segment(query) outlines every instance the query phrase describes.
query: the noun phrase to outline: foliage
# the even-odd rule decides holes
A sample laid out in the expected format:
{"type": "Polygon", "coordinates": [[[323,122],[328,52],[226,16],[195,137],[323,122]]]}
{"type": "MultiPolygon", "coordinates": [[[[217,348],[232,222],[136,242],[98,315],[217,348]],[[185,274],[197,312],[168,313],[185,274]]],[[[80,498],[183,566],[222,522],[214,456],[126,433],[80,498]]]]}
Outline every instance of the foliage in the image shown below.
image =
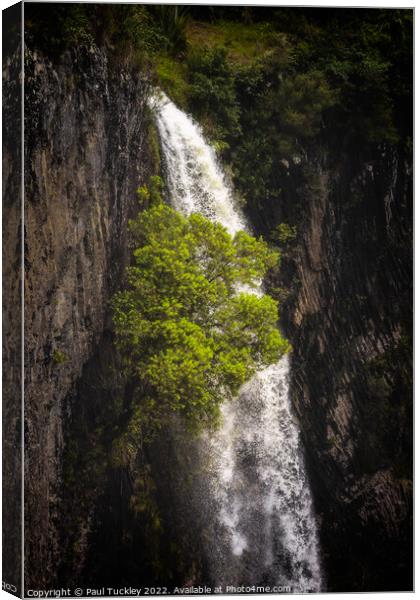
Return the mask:
{"type": "Polygon", "coordinates": [[[151,176],[149,179],[149,186],[144,185],[137,189],[137,194],[140,206],[140,207],[144,208],[150,204],[155,204],[160,202],[162,198],[161,196],[161,192],[163,185],[162,179],[158,176],[151,176]]]}
{"type": "Polygon", "coordinates": [[[241,126],[243,134],[232,155],[236,184],[243,194],[256,205],[261,207],[270,199],[277,200],[283,187],[288,163],[298,164],[305,159],[305,150],[320,133],[324,125],[325,112],[335,103],[335,94],[320,71],[312,70],[295,74],[290,61],[289,53],[272,53],[267,60],[258,62],[254,67],[246,67],[238,72],[236,84],[241,111],[241,126]],[[257,137],[252,133],[256,131],[261,132],[257,137]]]}
{"type": "Polygon", "coordinates": [[[347,134],[345,138],[354,137],[373,143],[386,142],[395,143],[398,139],[398,124],[399,118],[395,103],[399,95],[398,102],[402,100],[402,92],[406,97],[411,95],[409,88],[401,89],[401,79],[405,81],[404,87],[410,84],[411,75],[409,66],[412,59],[412,11],[391,10],[363,11],[349,10],[347,11],[331,11],[330,17],[325,24],[317,25],[305,39],[297,42],[294,61],[299,69],[304,65],[315,65],[324,72],[339,94],[339,103],[332,116],[347,134]]]}
{"type": "Polygon", "coordinates": [[[281,244],[287,244],[294,240],[297,234],[297,230],[296,226],[292,226],[286,223],[282,222],[275,229],[272,234],[272,238],[276,241],[281,244]]]}
{"type": "Polygon", "coordinates": [[[48,6],[41,4],[28,6],[25,12],[25,29],[28,45],[40,48],[52,57],[59,55],[65,50],[74,46],[90,45],[95,44],[99,46],[106,45],[109,54],[126,55],[131,61],[140,64],[144,70],[160,51],[176,53],[185,48],[185,33],[187,21],[187,15],[184,9],[174,6],[147,6],[139,4],[117,5],[118,4],[96,5],[71,3],[66,5],[54,4],[48,6]]]}
{"type": "Polygon", "coordinates": [[[36,43],[37,46],[52,56],[60,53],[69,46],[76,45],[92,45],[93,39],[89,17],[83,5],[79,4],[73,4],[69,6],[56,4],[46,7],[42,5],[33,4],[25,9],[25,41],[27,44],[36,43]]]}
{"type": "Polygon", "coordinates": [[[163,48],[171,53],[178,53],[186,50],[186,28],[188,20],[188,11],[185,7],[174,5],[157,5],[151,7],[157,24],[161,31],[164,42],[163,48]]]}
{"type": "Polygon", "coordinates": [[[165,90],[177,105],[185,109],[188,105],[189,85],[187,81],[187,66],[184,61],[180,62],[170,55],[164,54],[160,54],[156,60],[156,72],[158,85],[165,90]]]}
{"type": "Polygon", "coordinates": [[[307,72],[295,74],[284,78],[282,83],[275,92],[271,102],[278,105],[273,109],[274,117],[278,119],[279,129],[291,137],[303,139],[314,137],[320,130],[322,113],[334,103],[334,97],[322,72],[316,70],[312,70],[307,72]]]}
{"type": "Polygon", "coordinates": [[[254,9],[246,22],[242,10],[215,8],[209,14],[195,10],[187,26],[187,59],[177,73],[176,90],[182,89],[182,107],[189,109],[205,128],[206,133],[222,151],[225,161],[231,162],[236,186],[257,208],[278,197],[287,173],[281,164],[284,159],[293,164],[304,161],[313,142],[320,138],[330,146],[330,157],[340,156],[340,149],[363,148],[367,152],[377,144],[395,144],[401,141],[408,147],[405,137],[411,135],[412,12],[407,10],[367,11],[347,9],[318,11],[289,9],[254,9]]]}
{"type": "Polygon", "coordinates": [[[143,70],[149,69],[157,49],[166,42],[164,36],[154,22],[145,6],[133,4],[120,6],[109,4],[105,10],[99,11],[100,15],[104,15],[103,19],[99,21],[100,27],[96,34],[114,48],[114,53],[121,57],[128,58],[143,70]]]}
{"type": "Polygon", "coordinates": [[[215,224],[197,213],[185,218],[162,202],[157,202],[131,222],[130,228],[135,240],[134,264],[127,269],[127,289],[116,294],[113,300],[113,316],[119,349],[125,358],[128,372],[143,383],[143,398],[139,415],[154,422],[158,428],[172,412],[180,412],[193,430],[218,424],[220,403],[227,397],[235,395],[240,387],[256,370],[277,360],[289,347],[277,329],[277,303],[268,296],[238,290],[238,286],[255,289],[266,271],[278,262],[278,254],[261,241],[239,231],[233,239],[221,224],[215,224]]]}
{"type": "Polygon", "coordinates": [[[227,135],[236,137],[240,132],[239,123],[239,107],[236,99],[234,74],[227,61],[227,52],[225,48],[217,47],[216,48],[193,53],[188,59],[189,77],[189,105],[192,111],[199,117],[201,122],[211,121],[213,126],[213,137],[222,140],[227,135]]]}
{"type": "MultiPolygon", "coordinates": [[[[225,146],[224,155],[236,165],[240,181],[246,174],[245,156],[250,152],[251,142],[246,134],[240,141],[238,135],[249,132],[255,138],[255,127],[261,132],[262,146],[258,152],[262,173],[254,163],[252,171],[261,182],[276,168],[277,156],[290,158],[326,127],[340,143],[397,143],[403,135],[411,135],[412,10],[368,10],[338,9],[314,10],[282,8],[183,7],[175,6],[54,4],[50,6],[33,4],[27,6],[25,24],[28,43],[53,51],[60,51],[72,45],[106,44],[108,50],[130,58],[149,73],[156,69],[158,83],[184,108],[188,107],[204,124],[214,141],[238,145],[238,154],[232,157],[225,146]],[[270,164],[267,168],[263,163],[267,158],[270,164]]],[[[258,181],[249,192],[262,191],[258,181]]]]}

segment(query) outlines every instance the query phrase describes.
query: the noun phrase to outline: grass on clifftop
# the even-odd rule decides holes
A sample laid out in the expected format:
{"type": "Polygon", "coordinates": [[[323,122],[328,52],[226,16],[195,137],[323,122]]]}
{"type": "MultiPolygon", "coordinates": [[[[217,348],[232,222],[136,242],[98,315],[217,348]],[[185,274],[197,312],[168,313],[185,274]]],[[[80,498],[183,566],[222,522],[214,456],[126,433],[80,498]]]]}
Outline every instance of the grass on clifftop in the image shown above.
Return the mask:
{"type": "Polygon", "coordinates": [[[255,61],[267,58],[274,48],[284,47],[284,40],[282,35],[275,32],[270,23],[247,24],[233,21],[221,21],[214,23],[202,22],[191,19],[186,22],[185,30],[186,40],[186,51],[181,55],[173,55],[166,53],[158,55],[156,72],[159,86],[182,108],[187,109],[191,85],[189,64],[194,57],[205,52],[212,52],[222,47],[226,52],[226,59],[229,66],[234,70],[251,64],[255,61]]]}
{"type": "Polygon", "coordinates": [[[254,60],[263,56],[278,43],[278,35],[269,23],[246,24],[241,22],[229,21],[222,21],[215,23],[209,23],[194,21],[192,20],[188,22],[186,30],[187,44],[190,50],[200,50],[204,48],[213,48],[222,46],[226,48],[228,53],[228,61],[234,64],[248,64],[254,60]]]}

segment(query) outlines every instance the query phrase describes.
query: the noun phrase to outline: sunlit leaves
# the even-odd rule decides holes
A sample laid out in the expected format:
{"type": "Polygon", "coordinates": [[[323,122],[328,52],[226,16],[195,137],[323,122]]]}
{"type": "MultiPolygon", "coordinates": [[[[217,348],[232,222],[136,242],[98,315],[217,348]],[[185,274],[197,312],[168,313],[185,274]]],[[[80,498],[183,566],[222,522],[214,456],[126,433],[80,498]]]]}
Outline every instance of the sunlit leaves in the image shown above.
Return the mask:
{"type": "Polygon", "coordinates": [[[173,412],[181,412],[193,429],[217,424],[221,402],[238,392],[239,387],[258,369],[274,362],[289,349],[287,341],[282,338],[277,327],[278,315],[276,302],[268,296],[254,293],[268,269],[278,263],[279,255],[268,247],[266,243],[242,231],[232,237],[224,227],[196,214],[184,217],[161,201],[155,201],[150,208],[142,212],[130,225],[136,248],[133,263],[127,270],[127,289],[116,294],[113,300],[113,315],[118,345],[125,359],[128,372],[142,383],[148,399],[141,408],[149,425],[155,414],[159,424],[173,412]]]}

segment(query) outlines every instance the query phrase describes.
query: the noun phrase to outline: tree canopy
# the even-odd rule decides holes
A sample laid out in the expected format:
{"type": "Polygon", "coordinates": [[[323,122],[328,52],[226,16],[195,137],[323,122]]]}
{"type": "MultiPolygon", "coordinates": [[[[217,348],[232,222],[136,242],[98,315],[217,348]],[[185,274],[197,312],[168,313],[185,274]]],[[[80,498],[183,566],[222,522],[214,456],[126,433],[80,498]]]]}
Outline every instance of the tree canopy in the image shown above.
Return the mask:
{"type": "Polygon", "coordinates": [[[129,373],[142,384],[142,399],[137,414],[159,426],[171,412],[180,412],[193,430],[216,425],[219,419],[219,407],[224,400],[237,394],[239,387],[259,369],[276,361],[290,348],[277,328],[278,310],[276,301],[260,292],[260,282],[267,270],[278,262],[280,256],[263,241],[240,230],[233,238],[222,225],[212,222],[198,213],[185,217],[161,201],[157,201],[155,192],[155,203],[129,224],[135,241],[134,262],[127,270],[127,287],[113,297],[113,315],[118,345],[129,373]]]}

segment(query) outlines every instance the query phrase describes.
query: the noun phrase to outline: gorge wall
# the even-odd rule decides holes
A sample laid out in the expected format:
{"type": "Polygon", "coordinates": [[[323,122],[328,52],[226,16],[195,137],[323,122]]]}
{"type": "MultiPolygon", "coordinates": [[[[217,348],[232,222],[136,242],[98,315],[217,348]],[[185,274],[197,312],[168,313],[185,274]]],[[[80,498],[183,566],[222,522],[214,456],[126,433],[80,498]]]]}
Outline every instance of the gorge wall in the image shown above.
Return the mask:
{"type": "MultiPolygon", "coordinates": [[[[35,51],[26,53],[25,88],[26,115],[25,128],[26,149],[25,162],[25,238],[26,252],[25,307],[26,347],[25,481],[26,515],[26,584],[31,587],[48,587],[54,578],[59,557],[63,552],[57,530],[63,527],[62,507],[60,503],[63,481],[63,450],[66,427],[71,417],[75,386],[83,368],[101,339],[106,325],[109,298],[118,286],[128,257],[127,238],[127,221],[136,211],[136,190],[148,173],[151,160],[147,135],[145,99],[145,82],[122,63],[111,64],[104,50],[82,48],[67,52],[54,64],[35,51]]],[[[77,514],[69,527],[76,527],[77,514]]]]}
{"type": "Polygon", "coordinates": [[[297,224],[297,238],[283,245],[283,260],[280,276],[273,278],[288,294],[281,312],[283,326],[292,344],[292,397],[306,449],[306,457],[320,528],[328,588],[335,591],[367,591],[407,589],[411,586],[412,436],[411,343],[412,321],[412,261],[411,250],[412,228],[412,177],[409,160],[401,148],[376,147],[373,152],[363,148],[352,154],[344,152],[338,157],[318,144],[303,163],[282,164],[284,186],[281,201],[271,205],[267,211],[250,210],[259,229],[267,234],[280,222],[297,224]]]}

